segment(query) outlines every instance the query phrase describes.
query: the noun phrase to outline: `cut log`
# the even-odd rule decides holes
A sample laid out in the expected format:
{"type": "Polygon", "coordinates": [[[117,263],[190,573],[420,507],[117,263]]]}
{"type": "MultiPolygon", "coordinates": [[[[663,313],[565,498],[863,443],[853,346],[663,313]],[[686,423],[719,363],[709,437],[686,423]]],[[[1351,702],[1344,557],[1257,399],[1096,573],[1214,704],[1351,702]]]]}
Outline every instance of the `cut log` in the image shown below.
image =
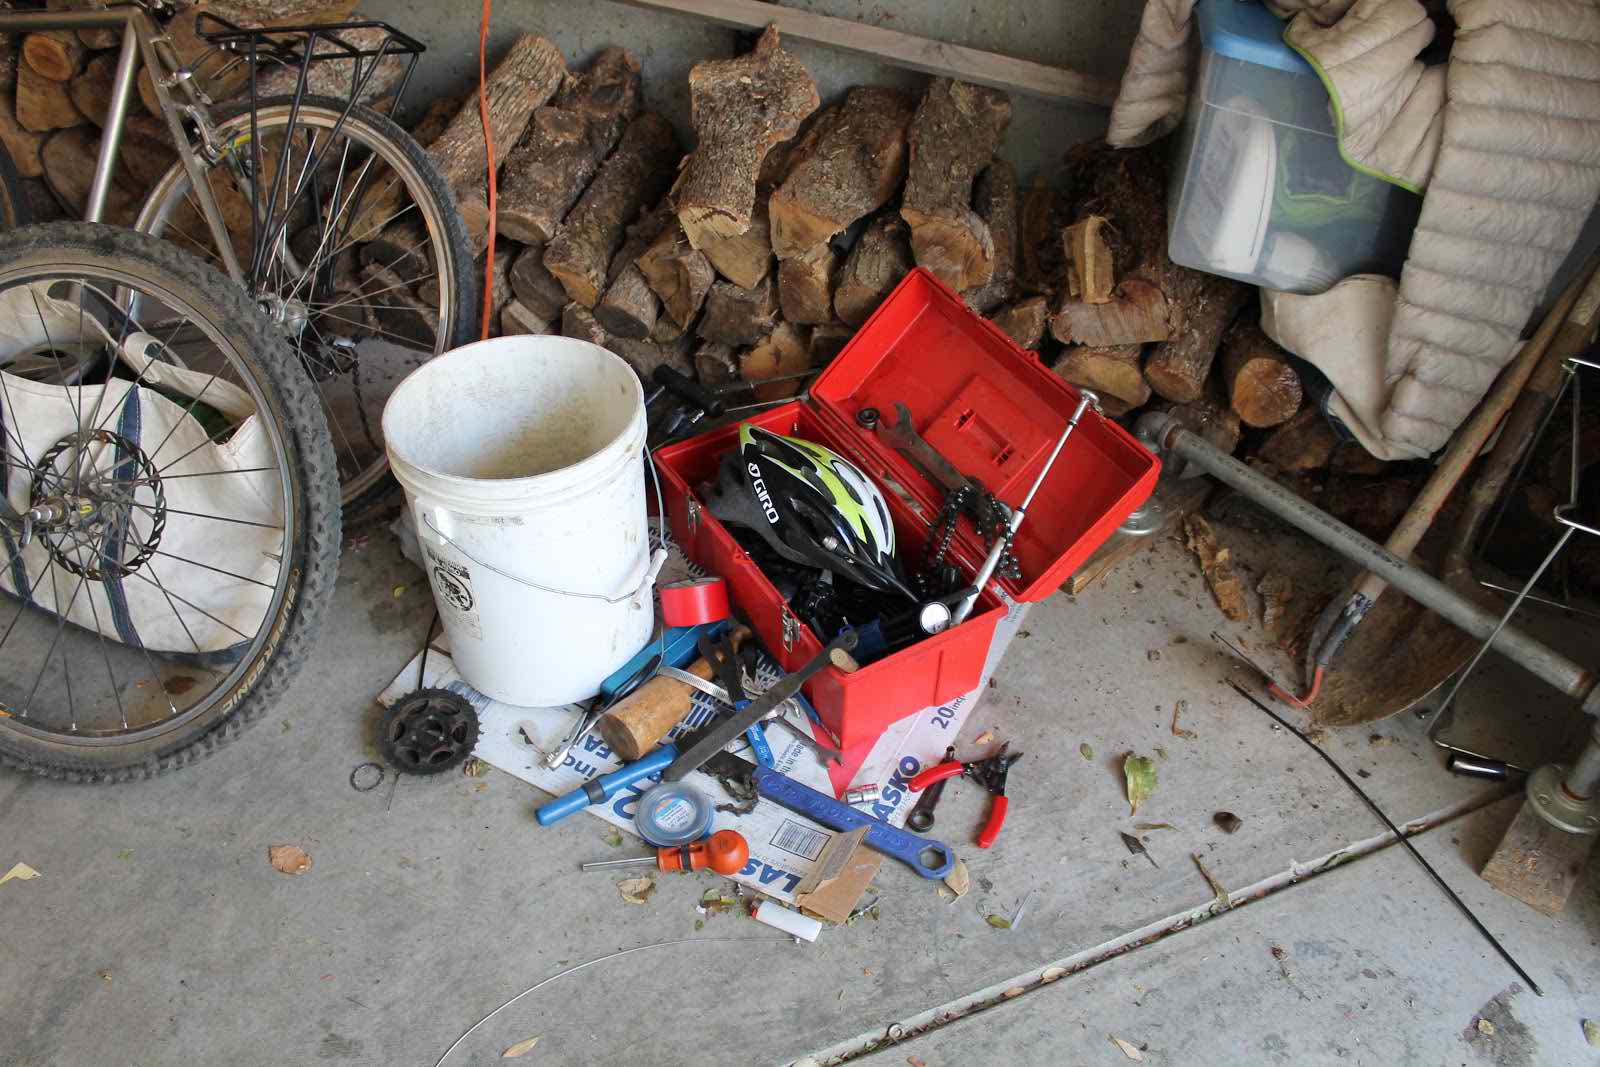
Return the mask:
{"type": "Polygon", "coordinates": [[[714,281],[715,272],[706,256],[692,247],[680,224],[667,227],[635,261],[635,265],[674,322],[686,329],[700,309],[714,281]]]}
{"type": "Polygon", "coordinates": [[[1228,619],[1238,621],[1250,618],[1250,612],[1244,581],[1232,570],[1230,550],[1220,545],[1210,524],[1198,514],[1185,517],[1184,523],[1187,545],[1199,561],[1203,575],[1219,607],[1228,619]]]}
{"type": "Polygon", "coordinates": [[[67,83],[48,79],[34,71],[28,64],[22,63],[17,71],[15,104],[17,121],[24,129],[40,133],[77,126],[87,121],[72,101],[67,83]]]}
{"type": "Polygon", "coordinates": [[[670,344],[683,338],[688,332],[687,328],[680,326],[668,315],[658,315],[656,322],[649,335],[649,340],[659,344],[670,344]]]}
{"type": "Polygon", "coordinates": [[[439,323],[436,304],[430,305],[417,298],[410,287],[398,274],[381,266],[369,265],[363,269],[362,292],[368,295],[382,329],[394,338],[401,339],[428,351],[433,351],[438,339],[439,323]]]}
{"type": "Polygon", "coordinates": [[[1024,291],[1034,294],[1049,295],[1063,287],[1064,257],[1062,245],[1053,238],[1062,228],[1061,197],[1057,190],[1046,184],[1037,183],[1021,196],[1019,237],[1021,274],[1019,280],[1024,291]]]}
{"type": "MultiPolygon", "coordinates": [[[[496,146],[513,146],[521,137],[535,109],[550,101],[568,73],[560,51],[545,38],[526,33],[518,38],[488,76],[485,88],[491,129],[496,146]]],[[[487,240],[488,213],[486,176],[486,145],[481,117],[475,98],[460,110],[428,152],[456,197],[458,207],[475,249],[481,251],[487,240]]]]}
{"type": "Polygon", "coordinates": [[[988,227],[994,252],[992,274],[989,283],[968,290],[962,294],[966,303],[981,314],[986,314],[1015,297],[1017,290],[1018,267],[1019,195],[1014,168],[1006,161],[995,159],[978,178],[975,191],[975,205],[978,215],[988,227]]]}
{"type": "Polygon", "coordinates": [[[812,330],[809,347],[811,366],[817,368],[825,366],[833,360],[851,340],[855,332],[852,327],[839,323],[832,323],[818,326],[812,330]]]}
{"type": "Polygon", "coordinates": [[[1021,348],[1037,350],[1042,342],[1049,316],[1047,299],[1042,296],[1032,296],[1003,307],[990,316],[991,321],[1004,332],[1021,348]]]}
{"type": "MultiPolygon", "coordinates": [[[[407,285],[422,280],[433,271],[434,265],[426,252],[428,238],[419,221],[413,218],[406,218],[385,228],[379,236],[361,246],[363,262],[392,272],[406,280],[407,285]]],[[[242,230],[248,236],[248,215],[242,230]]]]}
{"type": "MultiPolygon", "coordinates": [[[[117,28],[79,29],[75,35],[85,47],[91,50],[113,49],[119,46],[121,41],[121,30],[117,28]]],[[[48,10],[105,10],[109,5],[103,0],[47,0],[45,5],[48,10]]]]}
{"type": "Polygon", "coordinates": [[[672,194],[681,223],[693,246],[699,248],[710,240],[743,234],[751,225],[759,171],[770,148],[795,136],[802,120],[820,105],[816,85],[802,64],[780,47],[777,28],[769,25],[750,53],[733,59],[702,62],[693,67],[689,76],[691,119],[698,138],[694,152],[686,160],[672,194]]]}
{"type": "Polygon", "coordinates": [[[834,321],[833,306],[833,280],[838,270],[840,258],[827,243],[803,255],[780,260],[777,279],[777,289],[784,319],[795,324],[822,324],[834,321]]]}
{"type": "MultiPolygon", "coordinates": [[[[497,242],[491,299],[491,324],[497,323],[502,310],[514,297],[509,282],[510,269],[522,249],[511,241],[501,244],[497,242]]],[[[441,296],[440,280],[435,273],[429,272],[431,276],[419,282],[414,288],[418,299],[431,306],[436,306],[441,296]]],[[[471,276],[475,284],[475,292],[480,291],[484,272],[484,256],[479,256],[471,269],[471,276]]],[[[481,304],[476,304],[473,310],[481,314],[481,304]]],[[[478,320],[478,314],[474,314],[474,320],[478,320]]]]}
{"type": "Polygon", "coordinates": [[[87,49],[72,30],[51,30],[24,35],[21,47],[23,62],[42,77],[59,82],[69,81],[81,71],[87,55],[87,49]]]}
{"type": "Polygon", "coordinates": [[[939,77],[929,85],[909,129],[909,165],[901,212],[911,228],[911,242],[916,261],[957,291],[988,284],[993,275],[995,250],[989,228],[971,208],[974,182],[979,172],[988,166],[1010,117],[1010,103],[1005,93],[939,77]]]}
{"type": "MultiPolygon", "coordinates": [[[[54,132],[43,144],[40,155],[43,176],[51,193],[72,218],[82,218],[85,212],[94,169],[100,146],[99,132],[92,127],[84,126],[54,132]]],[[[109,188],[102,221],[116,226],[130,226],[137,215],[142,198],[126,184],[125,176],[119,173],[109,188]]]]}
{"type": "Polygon", "coordinates": [[[1286,421],[1299,411],[1303,397],[1302,383],[1286,352],[1263,333],[1257,321],[1242,321],[1234,325],[1223,339],[1220,354],[1223,383],[1231,406],[1245,424],[1257,428],[1273,427],[1286,421]]]}
{"type": "Polygon", "coordinates": [[[914,102],[899,91],[876,87],[852,88],[844,103],[832,111],[834,121],[817,123],[795,146],[787,178],[771,197],[769,209],[773,251],[782,259],[798,255],[828,241],[855,222],[888,203],[900,186],[905,174],[905,134],[914,112],[914,102]]]}
{"type": "Polygon", "coordinates": [[[914,265],[911,249],[909,229],[902,220],[891,214],[884,214],[873,220],[854,245],[839,276],[834,299],[835,312],[841,321],[853,326],[862,324],[914,265]]]}
{"type": "Polygon", "coordinates": [[[112,51],[95,56],[81,72],[75,75],[68,84],[69,96],[79,113],[96,125],[103,126],[112,91],[118,56],[112,51]]]}
{"type": "Polygon", "coordinates": [[[700,383],[707,386],[727,384],[739,380],[739,362],[730,346],[705,340],[694,351],[693,362],[696,376],[700,383]]]}
{"type": "Polygon", "coordinates": [[[572,300],[589,309],[599,300],[612,255],[623,239],[624,229],[644,204],[658,201],[671,179],[671,167],[679,152],[671,126],[660,116],[649,111],[635,118],[623,133],[618,146],[561,225],[555,238],[546,246],[545,265],[572,300]]]}
{"type": "Polygon", "coordinates": [[[8,91],[0,91],[0,144],[13,160],[20,178],[39,178],[42,174],[40,152],[47,135],[27,129],[17,119],[17,107],[14,95],[8,91]]]}
{"type": "Polygon", "coordinates": [[[1298,472],[1314,470],[1327,466],[1340,442],[1339,437],[1316,405],[1308,405],[1287,421],[1272,430],[1266,438],[1257,454],[1260,459],[1285,472],[1298,472]]]}
{"type": "Polygon", "coordinates": [[[709,238],[703,242],[701,249],[718,272],[734,284],[744,288],[754,288],[770,275],[773,254],[770,237],[768,208],[765,199],[759,196],[751,217],[751,224],[744,233],[724,238],[709,238]]]}
{"type": "Polygon", "coordinates": [[[498,193],[497,226],[513,239],[541,243],[552,239],[562,219],[574,205],[620,137],[627,124],[638,112],[641,92],[638,62],[622,48],[608,48],[558,96],[554,106],[537,108],[520,143],[506,156],[498,193]]]}
{"type": "Polygon", "coordinates": [[[542,335],[551,333],[553,329],[552,321],[538,315],[519,301],[514,299],[505,305],[500,314],[500,331],[502,336],[521,335],[542,335]]]}
{"type": "Polygon", "coordinates": [[[562,310],[560,322],[562,336],[586,341],[603,347],[609,339],[607,333],[595,318],[590,310],[575,302],[569,302],[562,310]]]}
{"type": "Polygon", "coordinates": [[[1164,341],[1171,336],[1170,311],[1165,294],[1158,286],[1139,278],[1129,278],[1117,285],[1109,302],[1094,305],[1068,297],[1051,320],[1051,335],[1065,344],[1080,344],[1101,347],[1164,341]]]}
{"type": "MultiPolygon", "coordinates": [[[[20,48],[14,34],[0,34],[0,88],[7,92],[12,90],[20,60],[20,48]]],[[[10,10],[12,6],[9,0],[0,10],[10,10]]]]}
{"type": "Polygon", "coordinates": [[[563,309],[561,320],[561,332],[563,336],[576,338],[605,347],[627,361],[641,378],[648,379],[657,366],[668,366],[686,374],[693,374],[693,365],[689,354],[693,341],[686,335],[673,342],[661,344],[651,340],[637,340],[611,337],[588,309],[573,301],[563,309]]]}
{"type": "Polygon", "coordinates": [[[1238,447],[1242,434],[1242,425],[1236,413],[1220,397],[1207,396],[1188,404],[1174,404],[1161,400],[1153,408],[1168,414],[1184,428],[1194,432],[1220,451],[1231,455],[1238,447]]]}
{"type": "Polygon", "coordinates": [[[1109,304],[1095,305],[1068,299],[1052,323],[1052,332],[1062,341],[1099,344],[1157,340],[1159,346],[1148,355],[1144,372],[1154,391],[1181,404],[1199,399],[1220,339],[1250,290],[1232,280],[1175,265],[1166,255],[1167,151],[1162,145],[1130,150],[1114,149],[1097,142],[1085,142],[1067,152],[1065,184],[1076,192],[1069,218],[1105,217],[1107,224],[1099,230],[1114,257],[1118,282],[1109,304]]]}
{"type": "Polygon", "coordinates": [[[1068,293],[1071,298],[1085,304],[1094,305],[1110,303],[1115,285],[1112,253],[1102,232],[1108,220],[1098,215],[1091,215],[1066,228],[1062,235],[1064,252],[1068,265],[1068,293]]]}
{"type": "Polygon", "coordinates": [[[567,298],[561,286],[543,265],[544,247],[531,244],[521,252],[514,261],[508,278],[514,297],[536,316],[551,321],[558,321],[567,298]]]}
{"type": "Polygon", "coordinates": [[[697,329],[699,336],[709,341],[736,347],[752,345],[771,333],[776,324],[778,312],[776,288],[770,281],[752,288],[744,288],[719,280],[712,286],[705,303],[705,310],[697,329]]]}
{"type": "MultiPolygon", "coordinates": [[[[758,382],[764,379],[803,372],[809,369],[811,365],[806,338],[800,329],[786,321],[740,358],[740,376],[747,382],[758,382]]],[[[777,400],[792,397],[798,394],[804,386],[803,379],[758,385],[752,391],[757,401],[777,400]]]]}
{"type": "Polygon", "coordinates": [[[677,220],[669,202],[663,201],[657,207],[647,212],[628,228],[625,240],[613,257],[607,273],[607,285],[604,295],[594,309],[595,317],[611,335],[640,340],[651,337],[660,323],[660,303],[635,261],[677,220]]]}
{"type": "Polygon", "coordinates": [[[465,100],[447,97],[437,97],[431,103],[428,108],[412,127],[410,131],[413,138],[421,147],[428,148],[440,137],[455,115],[465,103],[465,100]]]}
{"type": "Polygon", "coordinates": [[[1152,392],[1141,371],[1141,347],[1137,345],[1093,348],[1082,346],[1067,347],[1053,369],[1063,379],[1075,385],[1090,389],[1104,396],[1114,396],[1134,407],[1141,406],[1149,401],[1152,392]]]}

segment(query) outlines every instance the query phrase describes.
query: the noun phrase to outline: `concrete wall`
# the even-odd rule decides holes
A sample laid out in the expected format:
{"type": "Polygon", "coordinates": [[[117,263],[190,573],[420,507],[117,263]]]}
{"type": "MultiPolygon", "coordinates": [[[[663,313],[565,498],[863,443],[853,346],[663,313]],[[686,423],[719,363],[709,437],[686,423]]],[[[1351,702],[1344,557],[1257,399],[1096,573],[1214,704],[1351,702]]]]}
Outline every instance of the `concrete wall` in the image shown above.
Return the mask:
{"type": "MultiPolygon", "coordinates": [[[[790,0],[786,5],[1073,69],[1114,80],[1120,76],[1142,5],[1132,0],[941,2],[937,0],[790,0]]],[[[690,146],[687,71],[702,59],[731,56],[742,50],[739,31],[717,27],[692,17],[644,10],[605,0],[494,0],[490,62],[521,32],[537,32],[556,42],[571,63],[580,66],[599,50],[612,44],[630,49],[641,63],[647,106],[666,114],[690,146]]],[[[370,17],[385,19],[429,45],[407,97],[416,105],[437,93],[465,94],[475,83],[479,6],[473,3],[445,4],[435,0],[366,0],[360,10],[370,17]]],[[[1042,167],[1050,167],[1070,144],[1103,134],[1107,112],[1093,106],[1062,106],[1014,95],[1012,124],[1002,151],[1026,181],[1042,167]]],[[[880,84],[919,89],[927,76],[790,39],[784,43],[811,71],[826,104],[856,84],[880,84]]]]}

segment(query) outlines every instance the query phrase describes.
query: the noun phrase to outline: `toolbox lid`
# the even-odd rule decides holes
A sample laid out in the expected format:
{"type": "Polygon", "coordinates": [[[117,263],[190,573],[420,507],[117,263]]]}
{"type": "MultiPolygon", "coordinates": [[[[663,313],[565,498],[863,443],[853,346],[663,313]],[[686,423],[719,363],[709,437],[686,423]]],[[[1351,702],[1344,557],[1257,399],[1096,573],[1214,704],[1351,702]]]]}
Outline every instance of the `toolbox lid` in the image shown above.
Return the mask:
{"type": "MultiPolygon", "coordinates": [[[[936,522],[947,493],[890,443],[886,432],[896,421],[897,404],[907,407],[915,431],[963,474],[978,481],[1007,505],[1015,506],[1027,494],[1079,400],[1079,392],[979,315],[925,269],[917,268],[902,281],[815,382],[810,393],[819,414],[834,422],[840,437],[857,445],[855,459],[929,523],[936,522]],[[879,429],[864,429],[857,414],[871,407],[879,412],[879,429]]],[[[1086,412],[1028,510],[1014,544],[1023,579],[998,582],[1012,598],[1027,601],[1044,599],[1059,586],[1153,490],[1160,462],[1119,425],[1091,411],[1086,412]]],[[[952,550],[971,575],[987,552],[969,521],[961,519],[952,550]]],[[[914,572],[923,561],[905,558],[902,565],[914,572]]]]}
{"type": "Polygon", "coordinates": [[[1283,37],[1287,23],[1277,17],[1258,0],[1200,0],[1196,13],[1202,47],[1222,56],[1299,75],[1314,75],[1310,63],[1285,42],[1283,37]]]}

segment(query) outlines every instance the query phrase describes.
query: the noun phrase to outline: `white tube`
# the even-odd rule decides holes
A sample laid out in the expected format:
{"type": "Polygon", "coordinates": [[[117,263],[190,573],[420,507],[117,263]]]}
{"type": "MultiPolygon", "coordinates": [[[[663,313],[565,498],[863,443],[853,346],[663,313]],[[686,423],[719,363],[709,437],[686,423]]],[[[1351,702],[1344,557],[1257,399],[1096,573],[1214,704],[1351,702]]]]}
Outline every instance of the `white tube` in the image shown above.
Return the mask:
{"type": "Polygon", "coordinates": [[[750,914],[756,920],[809,942],[815,942],[823,928],[823,924],[817,920],[785,907],[771,899],[762,901],[750,914]]]}

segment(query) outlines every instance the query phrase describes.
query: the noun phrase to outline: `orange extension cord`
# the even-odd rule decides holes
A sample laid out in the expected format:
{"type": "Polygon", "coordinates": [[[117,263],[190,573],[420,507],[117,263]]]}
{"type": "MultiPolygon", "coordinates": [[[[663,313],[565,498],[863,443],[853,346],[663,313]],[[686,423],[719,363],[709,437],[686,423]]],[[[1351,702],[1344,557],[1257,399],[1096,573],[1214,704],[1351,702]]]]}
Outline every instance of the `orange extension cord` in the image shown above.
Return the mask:
{"type": "Polygon", "coordinates": [[[480,22],[478,101],[486,148],[487,183],[488,197],[487,239],[482,300],[480,337],[485,340],[490,337],[493,295],[496,230],[497,164],[486,90],[486,48],[491,16],[492,0],[483,0],[480,22]]]}

